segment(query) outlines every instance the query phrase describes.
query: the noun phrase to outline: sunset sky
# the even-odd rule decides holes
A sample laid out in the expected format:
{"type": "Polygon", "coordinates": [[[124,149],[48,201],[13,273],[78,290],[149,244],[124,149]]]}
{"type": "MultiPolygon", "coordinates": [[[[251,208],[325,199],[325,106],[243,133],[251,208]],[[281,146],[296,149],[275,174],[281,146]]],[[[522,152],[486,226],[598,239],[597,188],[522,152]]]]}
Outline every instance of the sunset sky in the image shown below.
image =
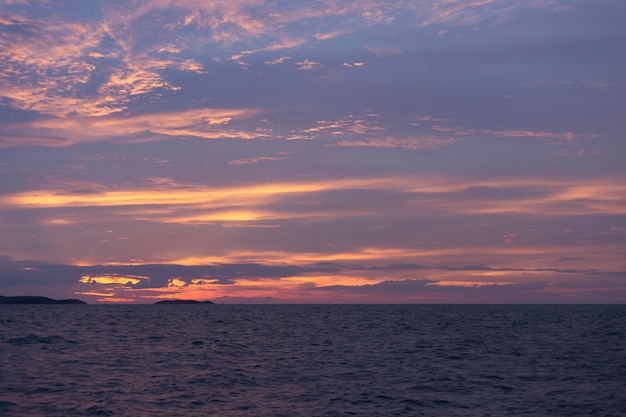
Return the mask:
{"type": "Polygon", "coordinates": [[[221,303],[521,303],[625,303],[626,293],[626,3],[622,0],[397,0],[266,1],[262,0],[1,0],[0,5],[0,295],[42,295],[57,298],[79,298],[90,303],[151,303],[163,298],[206,299],[221,303]]]}

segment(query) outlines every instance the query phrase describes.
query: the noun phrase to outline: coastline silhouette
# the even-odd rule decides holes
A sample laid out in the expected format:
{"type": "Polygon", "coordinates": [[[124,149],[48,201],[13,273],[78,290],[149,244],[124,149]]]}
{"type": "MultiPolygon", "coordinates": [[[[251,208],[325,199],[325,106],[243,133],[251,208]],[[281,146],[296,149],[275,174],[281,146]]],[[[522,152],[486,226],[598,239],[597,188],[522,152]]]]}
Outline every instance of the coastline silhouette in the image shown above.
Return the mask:
{"type": "Polygon", "coordinates": [[[76,299],[61,299],[59,300],[41,296],[11,296],[7,297],[3,296],[0,296],[0,304],[88,304],[82,300],[76,299]]]}
{"type": "MultiPolygon", "coordinates": [[[[77,299],[54,299],[42,296],[0,296],[0,304],[89,304],[84,301],[77,299]]],[[[170,305],[168,304],[181,305],[206,304],[215,304],[211,301],[184,300],[178,299],[166,300],[159,301],[153,304],[159,304],[170,305]]]]}
{"type": "Polygon", "coordinates": [[[186,300],[181,300],[177,299],[178,300],[164,300],[156,302],[155,304],[214,304],[213,302],[209,301],[186,300]]]}

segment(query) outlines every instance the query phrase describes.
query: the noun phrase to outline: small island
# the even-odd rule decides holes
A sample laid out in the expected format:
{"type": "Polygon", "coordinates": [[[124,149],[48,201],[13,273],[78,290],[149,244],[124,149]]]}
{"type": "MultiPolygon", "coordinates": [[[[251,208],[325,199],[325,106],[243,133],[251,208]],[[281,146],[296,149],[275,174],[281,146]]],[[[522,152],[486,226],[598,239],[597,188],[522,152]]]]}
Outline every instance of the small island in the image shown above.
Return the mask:
{"type": "Polygon", "coordinates": [[[177,299],[175,300],[164,300],[156,302],[155,304],[184,304],[188,305],[193,304],[214,304],[213,302],[209,301],[184,300],[177,299]]]}
{"type": "Polygon", "coordinates": [[[61,299],[59,300],[41,296],[11,296],[7,297],[3,296],[0,296],[0,304],[88,304],[82,300],[74,299],[61,299]]]}

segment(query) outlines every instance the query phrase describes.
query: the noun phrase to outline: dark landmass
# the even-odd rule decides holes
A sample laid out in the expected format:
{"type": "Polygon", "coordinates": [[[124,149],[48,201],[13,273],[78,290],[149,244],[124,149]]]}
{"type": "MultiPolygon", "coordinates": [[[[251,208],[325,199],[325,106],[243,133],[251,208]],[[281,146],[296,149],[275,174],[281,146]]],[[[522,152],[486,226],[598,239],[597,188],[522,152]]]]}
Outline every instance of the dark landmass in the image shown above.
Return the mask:
{"type": "Polygon", "coordinates": [[[155,303],[156,304],[214,304],[214,303],[210,301],[206,301],[186,300],[163,300],[155,303]]]}
{"type": "Polygon", "coordinates": [[[88,304],[82,300],[74,299],[63,299],[59,300],[53,299],[47,297],[39,296],[9,296],[11,297],[0,296],[0,304],[88,304]]]}

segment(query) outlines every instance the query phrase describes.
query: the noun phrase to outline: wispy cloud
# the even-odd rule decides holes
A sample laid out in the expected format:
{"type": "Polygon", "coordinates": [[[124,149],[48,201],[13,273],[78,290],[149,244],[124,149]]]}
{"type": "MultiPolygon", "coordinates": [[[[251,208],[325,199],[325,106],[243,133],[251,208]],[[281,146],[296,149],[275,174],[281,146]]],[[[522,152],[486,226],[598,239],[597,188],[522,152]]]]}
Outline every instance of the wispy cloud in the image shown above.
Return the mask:
{"type": "Polygon", "coordinates": [[[387,129],[379,124],[379,115],[373,114],[368,114],[359,116],[349,115],[337,120],[318,120],[315,126],[302,130],[298,133],[315,137],[324,134],[329,134],[336,137],[347,135],[369,135],[378,133],[387,129]]]}
{"type": "MultiPolygon", "coordinates": [[[[500,13],[503,9],[492,0],[434,3],[387,3],[371,0],[365,2],[349,1],[340,5],[334,2],[289,5],[286,9],[260,0],[247,0],[239,2],[207,2],[196,0],[180,1],[173,10],[169,1],[151,0],[135,6],[130,10],[114,1],[95,8],[94,18],[80,22],[62,18],[65,6],[61,3],[49,4],[50,13],[37,17],[18,14],[22,10],[7,3],[2,19],[3,26],[7,28],[0,37],[0,56],[7,66],[0,77],[0,96],[8,99],[13,107],[59,117],[71,115],[100,116],[127,111],[132,100],[149,96],[157,99],[160,93],[177,90],[181,87],[168,79],[167,72],[173,70],[201,73],[208,72],[203,63],[188,57],[186,53],[206,47],[207,42],[215,47],[217,61],[229,58],[247,66],[242,58],[257,53],[298,48],[318,42],[330,41],[346,33],[358,31],[362,25],[388,25],[399,12],[414,13],[422,25],[443,24],[451,26],[473,24],[487,15],[500,13]],[[343,31],[321,32],[313,36],[305,36],[295,28],[304,20],[320,20],[330,17],[341,19],[345,23],[343,31]],[[244,46],[238,54],[227,53],[235,44],[244,46]]],[[[368,51],[379,57],[401,54],[399,47],[367,46],[368,51]]],[[[320,63],[310,59],[295,62],[298,70],[311,70],[319,67],[320,63]]]]}
{"type": "Polygon", "coordinates": [[[287,56],[283,56],[269,61],[265,61],[265,64],[270,65],[275,65],[283,63],[286,61],[291,59],[291,57],[287,56]]]}
{"type": "Polygon", "coordinates": [[[341,65],[344,67],[352,68],[357,67],[362,67],[367,64],[364,62],[360,62],[348,63],[346,62],[341,65]]]}
{"type": "MultiPolygon", "coordinates": [[[[91,116],[103,116],[124,111],[133,97],[145,95],[161,90],[174,90],[178,88],[166,80],[162,74],[162,70],[171,69],[200,73],[204,72],[202,65],[191,59],[165,58],[153,53],[133,49],[125,37],[128,33],[116,31],[116,25],[106,21],[71,22],[63,20],[59,17],[35,18],[23,18],[18,16],[11,20],[12,26],[18,30],[4,32],[0,39],[0,55],[8,67],[0,77],[0,95],[8,99],[13,107],[59,117],[72,115],[91,116]]],[[[171,52],[175,49],[162,49],[171,52]]]]}
{"type": "Polygon", "coordinates": [[[340,141],[334,144],[325,145],[331,147],[369,147],[392,148],[398,148],[415,150],[418,149],[434,149],[449,145],[456,142],[456,140],[450,138],[446,139],[435,137],[412,137],[406,138],[387,137],[383,138],[377,138],[361,140],[350,140],[340,141]]]}
{"type": "Polygon", "coordinates": [[[320,62],[316,62],[311,60],[305,59],[305,60],[297,62],[295,62],[295,66],[296,65],[298,70],[304,70],[302,71],[312,70],[317,68],[321,65],[320,62]]]}
{"type": "Polygon", "coordinates": [[[581,139],[597,139],[601,136],[596,133],[579,133],[570,131],[560,132],[546,131],[526,129],[509,129],[469,128],[462,126],[459,122],[452,119],[441,118],[429,115],[419,115],[411,118],[410,125],[415,126],[423,126],[432,132],[444,134],[458,139],[469,138],[487,138],[491,139],[502,138],[513,138],[544,139],[546,143],[559,144],[566,143],[581,139]]]}
{"type": "Polygon", "coordinates": [[[0,147],[32,145],[47,146],[67,146],[83,142],[95,142],[107,140],[121,142],[138,142],[160,140],[167,137],[191,137],[207,139],[251,139],[267,137],[267,133],[257,131],[257,124],[253,128],[245,127],[231,127],[238,122],[257,117],[261,112],[255,109],[208,109],[204,108],[178,112],[156,113],[142,115],[124,116],[110,115],[106,117],[80,116],[36,120],[31,122],[17,123],[7,126],[4,135],[0,135],[0,147]]]}
{"type": "Polygon", "coordinates": [[[336,205],[321,206],[317,204],[297,210],[289,210],[285,203],[297,197],[317,196],[330,191],[367,190],[373,193],[392,191],[402,196],[406,209],[419,208],[423,215],[435,216],[456,215],[512,214],[540,216],[547,211],[554,215],[585,215],[602,214],[625,215],[626,210],[621,203],[626,197],[626,186],[611,180],[542,180],[538,179],[516,180],[509,179],[472,181],[449,178],[422,178],[418,177],[359,178],[310,182],[280,182],[229,187],[204,187],[200,185],[183,187],[162,185],[156,187],[108,190],[89,193],[70,193],[52,189],[22,192],[0,196],[4,210],[27,209],[97,207],[117,208],[111,215],[168,223],[221,222],[258,222],[262,220],[293,219],[325,220],[350,216],[387,216],[393,214],[382,207],[362,207],[353,204],[343,207],[336,205]],[[459,198],[463,198],[463,205],[458,204],[459,198]]]}
{"type": "Polygon", "coordinates": [[[259,157],[246,158],[229,161],[227,165],[247,165],[256,163],[264,161],[279,161],[289,159],[289,156],[257,156],[259,157]]]}

